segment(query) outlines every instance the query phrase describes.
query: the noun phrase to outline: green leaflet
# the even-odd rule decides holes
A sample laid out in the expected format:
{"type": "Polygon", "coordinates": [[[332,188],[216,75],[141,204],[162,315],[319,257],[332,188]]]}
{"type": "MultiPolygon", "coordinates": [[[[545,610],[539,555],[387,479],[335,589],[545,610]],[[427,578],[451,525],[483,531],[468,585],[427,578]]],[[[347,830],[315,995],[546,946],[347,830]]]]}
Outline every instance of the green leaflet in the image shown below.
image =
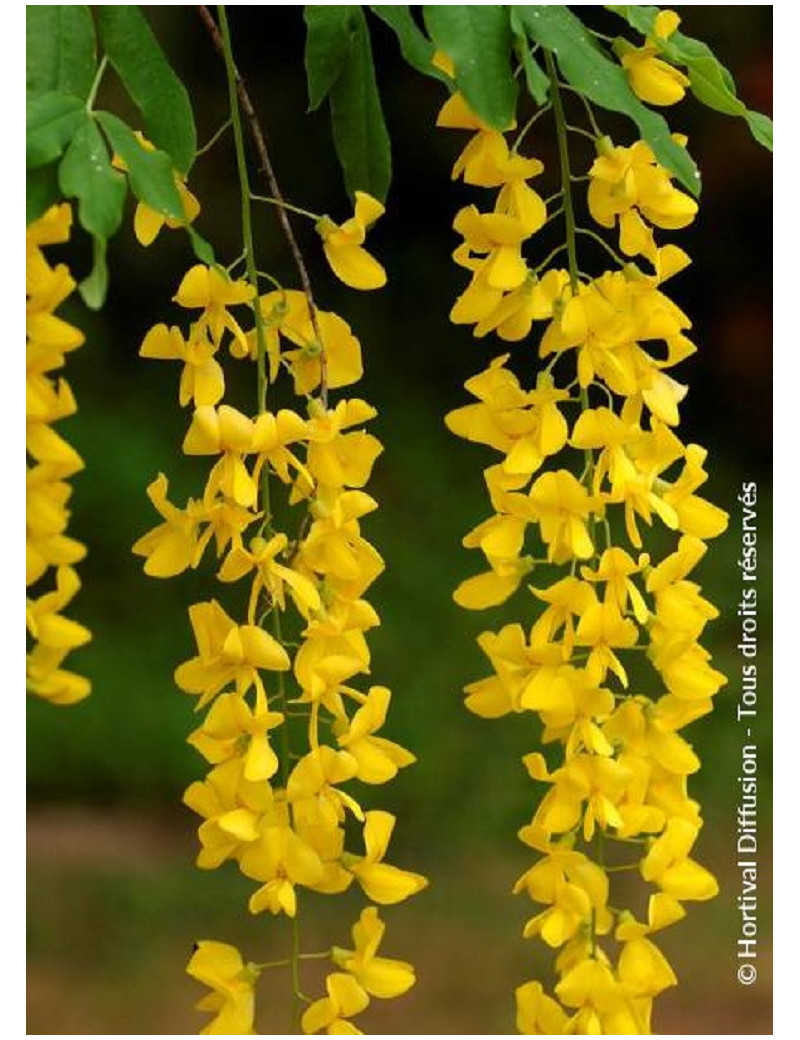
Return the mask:
{"type": "Polygon", "coordinates": [[[348,60],[358,29],[358,7],[351,5],[305,5],[304,18],[307,28],[305,52],[305,64],[309,94],[309,111],[315,111],[329,94],[348,60]]]}
{"type": "Polygon", "coordinates": [[[672,139],[670,129],[664,118],[641,103],[632,91],[622,68],[604,54],[581,22],[567,7],[558,4],[514,7],[531,40],[554,53],[562,74],[569,83],[597,105],[629,116],[637,125],[642,138],[649,144],[659,162],[674,174],[692,194],[698,195],[700,190],[699,174],[694,163],[686,150],[672,139]]]}
{"type": "Polygon", "coordinates": [[[180,173],[185,175],[193,163],[197,148],[196,132],[191,105],[187,92],[171,67],[139,7],[130,5],[111,6],[102,4],[96,8],[99,33],[109,61],[120,77],[128,93],[142,113],[145,134],[155,146],[167,153],[180,173]]]}
{"type": "Polygon", "coordinates": [[[197,259],[206,265],[210,266],[216,263],[213,248],[190,224],[186,228],[193,251],[197,259]]]}
{"type": "MultiPolygon", "coordinates": [[[[729,70],[721,63],[705,43],[676,31],[660,44],[660,56],[674,65],[685,66],[689,78],[691,91],[700,102],[721,113],[745,118],[755,139],[764,146],[772,150],[772,122],[767,116],[749,111],[737,96],[735,83],[729,70]]],[[[621,5],[606,5],[608,9],[617,14],[636,30],[646,36],[652,34],[654,23],[660,9],[653,6],[621,5]]]]}
{"type": "Polygon", "coordinates": [[[96,70],[96,54],[94,24],[87,5],[28,5],[26,9],[26,90],[29,98],[54,91],[84,99],[88,96],[96,70]]]}
{"type": "Polygon", "coordinates": [[[167,154],[158,150],[151,151],[142,146],[132,130],[120,119],[108,112],[97,112],[97,118],[114,151],[126,165],[131,188],[136,197],[158,212],[179,221],[184,221],[184,212],[175,183],[172,162],[167,154]]]}
{"type": "Polygon", "coordinates": [[[346,189],[352,197],[357,190],[365,191],[381,201],[385,200],[391,180],[391,156],[389,136],[386,128],[376,81],[368,29],[361,9],[357,8],[355,19],[356,30],[349,53],[339,76],[329,93],[334,143],[343,169],[346,189]]]}
{"type": "Polygon", "coordinates": [[[102,306],[106,297],[109,279],[106,258],[106,240],[101,237],[93,236],[93,265],[90,274],[78,284],[78,289],[83,300],[90,309],[99,310],[102,306]]]}
{"type": "Polygon", "coordinates": [[[773,125],[772,121],[768,116],[754,111],[748,110],[744,116],[756,141],[771,151],[773,150],[773,125]]]}
{"type": "Polygon", "coordinates": [[[546,74],[532,56],[529,43],[523,26],[513,6],[510,10],[510,24],[514,38],[514,49],[523,68],[529,93],[534,100],[540,105],[544,105],[548,98],[550,86],[549,80],[546,74]]]}
{"type": "Polygon", "coordinates": [[[435,49],[432,43],[419,28],[415,22],[407,5],[372,5],[369,9],[395,32],[404,58],[411,67],[423,74],[449,84],[449,77],[433,66],[432,61],[435,49]]]}
{"type": "Polygon", "coordinates": [[[61,197],[58,180],[58,167],[56,162],[52,164],[28,170],[26,177],[26,225],[30,224],[44,214],[49,207],[58,202],[61,197]]]}
{"type": "Polygon", "coordinates": [[[46,165],[59,157],[85,116],[85,105],[79,98],[50,91],[28,101],[26,115],[26,164],[28,168],[46,165]]]}
{"type": "Polygon", "coordinates": [[[490,126],[497,130],[507,130],[514,124],[516,109],[517,85],[511,70],[512,33],[507,9],[500,5],[468,5],[450,6],[426,5],[423,9],[425,24],[435,44],[453,60],[456,72],[455,82],[471,109],[490,126]]]}
{"type": "Polygon", "coordinates": [[[114,235],[120,226],[127,189],[124,176],[112,168],[106,143],[92,117],[87,112],[83,122],[75,133],[57,171],[59,184],[64,197],[78,199],[78,218],[82,227],[96,237],[107,239],[114,235]]]}

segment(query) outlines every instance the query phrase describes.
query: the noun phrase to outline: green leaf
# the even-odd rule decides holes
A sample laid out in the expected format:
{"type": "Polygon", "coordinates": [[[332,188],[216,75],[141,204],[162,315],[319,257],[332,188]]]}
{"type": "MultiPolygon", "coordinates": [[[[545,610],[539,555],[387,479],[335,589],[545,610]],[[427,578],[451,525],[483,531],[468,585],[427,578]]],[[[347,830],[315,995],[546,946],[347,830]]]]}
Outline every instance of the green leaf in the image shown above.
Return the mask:
{"type": "Polygon", "coordinates": [[[89,8],[85,5],[28,5],[26,9],[26,89],[29,97],[51,92],[74,95],[82,99],[87,97],[92,85],[96,69],[96,55],[94,25],[89,8]]]}
{"type": "Polygon", "coordinates": [[[702,57],[692,60],[687,66],[692,92],[699,101],[711,108],[724,114],[735,115],[744,115],[746,107],[729,88],[723,74],[725,70],[714,57],[702,57]]]}
{"type": "Polygon", "coordinates": [[[750,110],[744,115],[753,136],[756,141],[771,151],[773,150],[773,124],[771,119],[767,115],[750,110]]]}
{"type": "Polygon", "coordinates": [[[358,29],[359,7],[352,5],[305,5],[304,14],[307,30],[305,53],[305,64],[309,94],[309,111],[315,111],[329,94],[342,72],[350,54],[358,29]]]}
{"type": "Polygon", "coordinates": [[[548,98],[550,87],[549,78],[532,56],[530,46],[523,26],[515,10],[510,8],[510,24],[514,38],[514,49],[523,68],[529,93],[538,105],[544,105],[548,98]]]}
{"type": "Polygon", "coordinates": [[[130,128],[120,119],[108,112],[98,112],[97,117],[114,151],[125,164],[133,193],[140,200],[156,211],[181,222],[186,218],[175,182],[171,159],[166,153],[145,148],[130,128]]]}
{"type": "Polygon", "coordinates": [[[385,200],[391,178],[391,157],[389,136],[385,124],[375,76],[369,33],[363,13],[358,7],[355,21],[357,29],[347,61],[330,94],[332,125],[335,147],[344,171],[345,187],[352,197],[357,189],[365,191],[381,201],[385,200]]]}
{"type": "Polygon", "coordinates": [[[634,94],[621,67],[607,57],[599,48],[580,20],[562,5],[514,7],[532,40],[554,53],[563,76],[576,89],[597,105],[629,116],[637,125],[642,138],[650,145],[658,161],[676,176],[692,194],[699,195],[700,179],[695,164],[685,149],[672,139],[669,126],[663,117],[646,107],[634,94]]]}
{"type": "Polygon", "coordinates": [[[517,85],[511,70],[512,33],[506,8],[499,5],[473,5],[441,6],[427,5],[422,8],[425,24],[435,44],[453,60],[456,72],[455,83],[472,110],[492,128],[506,131],[515,121],[517,85]]]}
{"type": "Polygon", "coordinates": [[[89,275],[79,283],[78,288],[80,294],[85,303],[90,309],[99,310],[105,301],[108,285],[108,271],[106,261],[106,241],[103,237],[93,236],[93,266],[89,275]]]}
{"type": "Polygon", "coordinates": [[[197,151],[196,131],[190,100],[185,88],[172,69],[139,7],[130,5],[111,6],[102,4],[96,8],[100,36],[108,58],[143,117],[145,134],[154,145],[167,153],[180,173],[185,175],[191,166],[197,151]]]}
{"type": "Polygon", "coordinates": [[[606,9],[622,17],[632,27],[645,36],[651,33],[655,19],[661,9],[655,6],[641,5],[605,5],[606,9]]]}
{"type": "Polygon", "coordinates": [[[186,228],[193,251],[198,260],[209,266],[215,264],[215,257],[213,248],[190,224],[186,228]]]}
{"type": "Polygon", "coordinates": [[[395,32],[404,58],[411,67],[423,74],[449,84],[449,78],[432,64],[435,49],[433,44],[419,28],[413,18],[407,5],[371,5],[369,9],[395,32]]]}
{"type": "Polygon", "coordinates": [[[121,223],[126,192],[125,176],[112,168],[106,143],[91,116],[86,112],[84,121],[75,133],[59,167],[58,180],[64,196],[78,198],[78,218],[82,227],[96,237],[107,239],[115,234],[121,223]]]}
{"type": "Polygon", "coordinates": [[[46,165],[60,156],[85,115],[84,103],[75,97],[52,92],[37,97],[28,101],[26,116],[26,167],[34,167],[46,165]]]}
{"type": "Polygon", "coordinates": [[[60,200],[61,196],[58,181],[57,164],[53,163],[49,165],[27,170],[26,181],[26,226],[44,214],[48,208],[60,200]]]}

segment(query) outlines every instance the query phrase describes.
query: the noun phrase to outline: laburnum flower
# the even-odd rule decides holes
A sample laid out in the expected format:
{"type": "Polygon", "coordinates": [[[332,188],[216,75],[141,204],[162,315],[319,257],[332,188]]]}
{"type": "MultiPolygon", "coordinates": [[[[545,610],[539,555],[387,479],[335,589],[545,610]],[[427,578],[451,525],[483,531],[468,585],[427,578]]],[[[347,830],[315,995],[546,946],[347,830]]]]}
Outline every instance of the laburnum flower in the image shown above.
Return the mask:
{"type": "MultiPolygon", "coordinates": [[[[201,208],[198,200],[187,187],[185,179],[174,169],[173,176],[184,216],[182,220],[178,220],[154,209],[146,203],[138,201],[134,216],[134,233],[140,244],[146,247],[153,243],[164,226],[174,229],[191,224],[199,214],[201,208]]],[[[135,135],[141,147],[148,152],[155,151],[155,146],[140,131],[136,131],[135,135]]],[[[127,165],[120,157],[115,155],[111,164],[117,169],[126,171],[127,165]]]]}
{"type": "Polygon", "coordinates": [[[262,702],[252,709],[244,698],[234,693],[220,694],[215,700],[202,725],[186,739],[210,762],[216,764],[243,755],[243,776],[245,780],[256,782],[270,779],[279,769],[278,758],[268,739],[268,732],[286,721],[282,712],[270,711],[262,702]]]}
{"type": "Polygon", "coordinates": [[[352,975],[342,972],[336,972],[328,975],[326,979],[327,996],[310,1004],[302,1015],[301,1026],[304,1034],[313,1035],[324,1030],[329,1035],[361,1035],[361,1031],[348,1020],[363,1011],[369,1004],[369,996],[352,975]]]}
{"type": "Polygon", "coordinates": [[[552,380],[546,373],[539,373],[535,390],[524,392],[516,377],[504,367],[510,355],[506,354],[494,359],[487,370],[466,381],[465,388],[480,402],[456,409],[446,416],[445,421],[450,430],[463,438],[488,445],[504,453],[503,469],[509,474],[531,476],[542,464],[545,458],[560,451],[567,439],[568,428],[557,404],[568,398],[570,394],[554,387],[552,380]]]}
{"type": "Polygon", "coordinates": [[[517,1013],[516,1022],[518,1033],[525,1035],[560,1035],[566,1032],[567,1015],[559,1003],[545,993],[541,984],[535,980],[520,985],[515,992],[517,1013]]]}
{"type": "Polygon", "coordinates": [[[524,283],[516,289],[504,295],[494,308],[477,321],[474,331],[475,337],[481,337],[493,330],[504,341],[516,342],[524,339],[530,334],[533,321],[551,319],[556,308],[560,305],[570,278],[567,271],[552,269],[540,277],[529,271],[524,283]]]}
{"type": "Polygon", "coordinates": [[[152,328],[146,336],[140,349],[140,356],[150,359],[179,360],[184,362],[179,391],[179,402],[183,407],[191,401],[197,406],[212,406],[217,404],[224,395],[225,387],[223,371],[214,356],[218,346],[206,337],[206,329],[194,325],[189,340],[185,340],[179,328],[174,326],[169,328],[162,323],[152,328]]]}
{"type": "Polygon", "coordinates": [[[355,759],[347,751],[337,750],[326,744],[318,744],[295,764],[286,787],[286,796],[293,809],[297,806],[307,822],[313,817],[317,825],[325,829],[334,830],[345,820],[345,810],[349,809],[360,822],[364,819],[363,811],[354,798],[337,786],[354,777],[357,767],[355,759]]]}
{"type": "Polygon", "coordinates": [[[478,644],[489,659],[495,671],[495,675],[466,687],[466,707],[480,716],[492,718],[525,708],[536,709],[537,705],[552,703],[553,698],[559,698],[562,692],[560,688],[561,668],[565,660],[565,652],[562,646],[533,636],[527,641],[521,624],[508,624],[499,633],[485,632],[478,637],[478,644]]]}
{"type": "Polygon", "coordinates": [[[619,41],[618,45],[621,64],[626,72],[629,83],[635,94],[645,102],[658,106],[669,106],[681,100],[690,81],[683,73],[657,56],[661,51],[661,44],[673,35],[681,21],[679,17],[673,10],[660,10],[654,21],[652,36],[648,36],[644,46],[637,48],[632,47],[625,41],[619,41]]]}
{"type": "Polygon", "coordinates": [[[254,985],[260,973],[259,967],[251,963],[245,964],[239,951],[234,946],[214,941],[204,940],[197,943],[186,970],[189,975],[210,989],[210,993],[198,1002],[197,1009],[214,1013],[213,1019],[200,1031],[201,1035],[253,1035],[255,1008],[254,985]]]}
{"type": "Polygon", "coordinates": [[[483,609],[505,602],[516,590],[524,578],[533,568],[531,558],[520,555],[523,548],[526,520],[513,516],[496,515],[483,523],[465,536],[461,543],[468,548],[481,547],[492,570],[467,579],[458,586],[453,595],[454,601],[467,609],[483,609]]]}
{"type": "Polygon", "coordinates": [[[267,540],[260,536],[253,538],[247,550],[244,546],[233,547],[226,558],[217,576],[224,582],[236,581],[252,570],[255,572],[248,609],[248,617],[252,623],[255,619],[258,598],[263,590],[271,602],[276,603],[282,611],[286,608],[284,587],[287,587],[303,617],[320,608],[321,602],[316,586],[309,578],[290,567],[278,562],[277,557],[286,551],[288,544],[287,535],[280,533],[267,540]]]}
{"type": "Polygon", "coordinates": [[[184,803],[204,819],[197,832],[202,846],[197,858],[197,866],[202,869],[214,869],[229,858],[239,858],[247,847],[260,837],[262,823],[274,809],[275,798],[271,787],[261,781],[247,781],[244,776],[244,762],[240,756],[234,756],[214,767],[208,774],[205,780],[192,783],[184,794],[184,803]]]}
{"type": "Polygon", "coordinates": [[[638,922],[630,912],[624,911],[620,916],[620,921],[614,936],[623,943],[617,969],[620,980],[634,997],[653,998],[667,988],[677,984],[677,977],[665,957],[658,948],[647,936],[676,922],[685,916],[685,911],[678,901],[662,892],[653,894],[650,898],[648,908],[648,921],[646,925],[638,922]]]}
{"type": "Polygon", "coordinates": [[[398,960],[376,956],[385,932],[385,926],[373,905],[364,909],[352,930],[354,950],[333,947],[331,960],[339,967],[350,974],[369,995],[382,999],[396,998],[409,990],[415,984],[415,973],[412,965],[398,960]]]}
{"type": "Polygon", "coordinates": [[[295,393],[302,395],[310,393],[320,385],[323,368],[323,353],[326,384],[330,390],[356,383],[363,374],[361,346],[348,324],[336,314],[317,309],[315,316],[320,342],[310,315],[308,299],[305,293],[292,290],[274,291],[259,298],[262,311],[268,320],[267,345],[271,366],[270,378],[275,381],[281,357],[287,363],[293,376],[295,393]],[[296,349],[281,351],[280,336],[295,345],[296,349]]]}
{"type": "Polygon", "coordinates": [[[528,270],[521,252],[521,244],[530,236],[530,232],[521,219],[503,213],[480,213],[473,204],[459,211],[453,225],[455,230],[464,237],[466,246],[471,253],[487,254],[479,269],[486,279],[489,288],[506,291],[517,289],[526,279],[528,270]]]}
{"type": "Polygon", "coordinates": [[[522,496],[514,496],[524,514],[539,523],[542,539],[548,547],[548,560],[556,564],[565,562],[574,558],[587,559],[593,555],[594,547],[586,526],[586,521],[596,504],[577,479],[568,471],[561,469],[542,474],[533,484],[525,502],[522,496]]]}
{"type": "Polygon", "coordinates": [[[83,625],[62,616],[61,612],[70,602],[80,589],[80,580],[72,567],[60,566],[56,573],[56,587],[54,591],[45,593],[37,599],[28,599],[26,609],[26,622],[28,631],[34,640],[54,650],[66,652],[88,642],[91,638],[91,634],[83,625]]]}
{"type": "Polygon", "coordinates": [[[175,681],[179,688],[200,698],[197,708],[201,709],[229,683],[234,682],[239,693],[244,694],[253,684],[260,685],[258,670],[285,671],[291,667],[290,659],[284,648],[274,637],[255,625],[238,626],[214,600],[193,605],[189,610],[190,619],[198,650],[198,656],[179,666],[175,673],[175,681]]]}
{"type": "Polygon", "coordinates": [[[240,868],[245,875],[263,883],[250,897],[249,908],[254,915],[268,909],[273,915],[283,913],[293,918],[297,911],[297,895],[294,886],[299,885],[314,889],[325,881],[325,870],[322,859],[314,847],[291,827],[288,805],[284,798],[276,801],[271,812],[260,822],[258,838],[244,848],[239,858],[240,868]]]}
{"type": "Polygon", "coordinates": [[[137,540],[131,550],[136,554],[145,557],[144,572],[150,576],[163,578],[175,576],[198,563],[213,533],[212,525],[201,533],[201,525],[208,520],[208,513],[204,503],[190,499],[183,511],[168,500],[168,480],[164,474],[160,474],[147,488],[148,497],[165,521],[137,540]]]}
{"type": "Polygon", "coordinates": [[[640,140],[630,147],[614,146],[609,138],[600,138],[597,144],[599,154],[589,171],[590,181],[587,199],[592,218],[602,226],[611,228],[627,214],[636,209],[644,218],[657,227],[669,229],[683,228],[692,222],[697,212],[697,203],[674,186],[669,172],[658,163],[649,145],[640,140]]]}
{"type": "Polygon", "coordinates": [[[233,337],[232,350],[235,356],[246,357],[249,352],[247,340],[239,324],[229,311],[229,307],[251,303],[255,296],[255,288],[243,279],[232,281],[220,269],[199,264],[192,267],[183,278],[174,299],[181,306],[187,309],[198,309],[202,311],[197,323],[200,329],[207,330],[213,343],[219,347],[224,330],[228,330],[233,337]]]}
{"type": "Polygon", "coordinates": [[[693,860],[688,855],[698,836],[699,827],[684,819],[676,817],[669,820],[663,834],[652,842],[640,868],[643,879],[655,883],[664,894],[680,901],[694,901],[712,899],[718,892],[718,885],[713,875],[693,860]]]}
{"type": "Polygon", "coordinates": [[[384,268],[363,246],[367,230],[385,211],[384,205],[363,191],[356,191],[354,215],[339,226],[326,216],[320,217],[315,226],[323,242],[323,250],[332,270],[341,281],[352,288],[367,290],[377,289],[386,284],[386,274],[384,268]]]}
{"type": "Polygon", "coordinates": [[[387,812],[375,810],[366,813],[363,833],[366,852],[362,858],[348,854],[344,861],[345,868],[350,871],[362,887],[368,898],[379,904],[386,905],[400,902],[425,888],[429,882],[421,875],[398,868],[383,862],[395,823],[395,817],[387,812]]]}
{"type": "Polygon", "coordinates": [[[546,855],[518,879],[513,890],[515,894],[525,890],[533,901],[548,905],[548,909],[538,914],[528,922],[523,933],[526,938],[538,934],[549,946],[556,948],[564,945],[581,929],[593,923],[599,935],[610,930],[611,916],[607,907],[609,888],[608,877],[604,870],[583,854],[571,848],[549,843],[543,834],[532,827],[525,827],[519,832],[522,841],[546,855]]]}
{"type": "Polygon", "coordinates": [[[260,466],[269,461],[280,476],[288,482],[288,464],[302,471],[302,466],[286,446],[303,438],[305,426],[299,416],[287,409],[282,409],[275,415],[266,411],[253,420],[228,405],[221,405],[216,409],[210,406],[201,406],[196,409],[183,445],[184,453],[191,455],[221,455],[208,477],[206,495],[212,496],[220,492],[240,506],[248,508],[255,506],[258,495],[258,478],[260,466]],[[260,464],[251,474],[244,461],[244,455],[260,454],[260,464]]]}
{"type": "Polygon", "coordinates": [[[358,709],[348,721],[338,719],[334,722],[333,731],[339,746],[352,755],[357,764],[356,777],[365,783],[374,784],[383,784],[394,778],[400,768],[413,764],[417,760],[413,754],[394,742],[374,734],[384,725],[391,698],[391,692],[384,686],[372,686],[358,709]]]}

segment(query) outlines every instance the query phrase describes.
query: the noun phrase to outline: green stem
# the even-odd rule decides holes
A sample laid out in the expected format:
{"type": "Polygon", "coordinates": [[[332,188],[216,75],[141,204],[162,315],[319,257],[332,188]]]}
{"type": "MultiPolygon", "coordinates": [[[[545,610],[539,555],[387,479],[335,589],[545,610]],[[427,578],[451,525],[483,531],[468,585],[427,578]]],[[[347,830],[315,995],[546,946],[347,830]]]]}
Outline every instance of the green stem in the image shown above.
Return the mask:
{"type": "Polygon", "coordinates": [[[622,258],[602,237],[592,230],[587,228],[576,228],[576,234],[584,235],[592,239],[606,251],[612,259],[622,267],[626,266],[627,261],[622,258]]]}
{"type": "MultiPolygon", "coordinates": [[[[248,277],[256,292],[254,309],[257,347],[257,393],[259,414],[266,412],[267,376],[267,354],[264,322],[258,295],[258,278],[253,239],[251,208],[252,194],[249,181],[235,69],[225,5],[217,5],[228,85],[231,116],[233,126],[238,176],[240,185],[242,230],[248,277]]],[[[292,1015],[292,1028],[296,1028],[299,1018],[298,985],[299,926],[295,916],[292,926],[291,966],[293,982],[292,1015]]],[[[272,533],[268,462],[262,466],[260,485],[262,503],[267,525],[267,532],[272,533]]],[[[290,759],[288,724],[281,726],[282,752],[281,774],[284,788],[288,782],[290,759]]],[[[277,672],[279,704],[283,712],[286,708],[287,700],[283,672],[277,672]]],[[[280,613],[276,609],[272,613],[275,638],[282,644],[280,613]]]]}
{"type": "Polygon", "coordinates": [[[86,111],[91,113],[98,93],[101,82],[108,64],[108,57],[104,55],[99,64],[86,101],[86,111]]]}
{"type": "Polygon", "coordinates": [[[300,984],[300,938],[299,919],[296,913],[293,918],[291,927],[292,931],[291,967],[292,981],[292,1032],[298,1032],[300,1027],[301,1007],[303,996],[300,984]]]}
{"type": "MultiPolygon", "coordinates": [[[[551,94],[557,135],[566,232],[566,240],[570,285],[573,296],[577,296],[580,282],[577,255],[577,242],[575,213],[571,185],[571,174],[569,160],[568,131],[555,63],[551,51],[544,50],[547,71],[551,82],[551,94]]],[[[584,453],[589,493],[593,495],[595,467],[594,450],[586,449],[584,453]]],[[[580,387],[581,408],[589,410],[588,392],[586,388],[580,387]]],[[[596,518],[593,510],[590,514],[591,520],[592,541],[596,549],[596,518]]]]}
{"type": "Polygon", "coordinates": [[[232,119],[229,117],[204,145],[200,147],[196,153],[196,158],[198,158],[209,151],[232,125],[232,119]]]}
{"type": "Polygon", "coordinates": [[[290,211],[306,217],[315,222],[319,221],[322,217],[307,210],[290,203],[285,200],[276,198],[271,196],[266,196],[258,194],[253,194],[252,199],[256,201],[270,204],[285,208],[290,211]]]}

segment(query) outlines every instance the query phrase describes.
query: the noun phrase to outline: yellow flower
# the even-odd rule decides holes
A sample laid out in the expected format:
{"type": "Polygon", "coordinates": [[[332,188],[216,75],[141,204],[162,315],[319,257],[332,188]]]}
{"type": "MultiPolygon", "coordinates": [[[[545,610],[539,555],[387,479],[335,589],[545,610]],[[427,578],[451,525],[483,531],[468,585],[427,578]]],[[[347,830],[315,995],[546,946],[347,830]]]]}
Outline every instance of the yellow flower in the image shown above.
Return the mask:
{"type": "Polygon", "coordinates": [[[690,82],[687,76],[670,64],[657,57],[661,50],[661,43],[667,40],[676,30],[680,22],[679,16],[672,10],[661,10],[655,18],[652,37],[648,37],[644,46],[637,48],[625,46],[621,54],[620,60],[632,89],[637,96],[644,101],[657,106],[669,106],[681,100],[690,82]]]}
{"type": "Polygon", "coordinates": [[[199,696],[198,711],[230,682],[235,682],[239,693],[243,694],[254,684],[258,687],[261,681],[257,670],[284,671],[291,667],[291,662],[284,648],[268,633],[254,625],[237,626],[215,600],[194,605],[188,609],[199,655],[179,666],[175,673],[175,683],[185,692],[199,696]]]}
{"type": "Polygon", "coordinates": [[[387,812],[376,810],[366,813],[364,828],[365,856],[360,858],[349,855],[343,864],[354,876],[370,899],[383,905],[399,903],[425,888],[429,882],[423,876],[403,870],[383,862],[395,823],[395,817],[387,812]]]}
{"type": "Polygon", "coordinates": [[[310,1035],[318,1033],[324,1029],[328,1035],[360,1034],[361,1032],[347,1020],[363,1011],[369,1005],[369,997],[352,975],[338,972],[329,974],[326,979],[326,988],[328,996],[310,1004],[304,1012],[301,1023],[303,1034],[310,1035]]]}
{"type": "Polygon", "coordinates": [[[384,724],[392,693],[384,686],[372,686],[364,701],[346,725],[339,719],[334,725],[333,730],[339,745],[355,758],[357,765],[356,777],[365,783],[374,784],[383,784],[394,778],[399,769],[416,762],[415,756],[399,745],[375,734],[384,724]]]}
{"type": "Polygon", "coordinates": [[[517,1012],[516,1026],[519,1033],[525,1035],[560,1035],[566,1032],[567,1016],[557,1001],[545,994],[541,983],[533,980],[518,987],[515,992],[517,1012]]]}
{"type": "Polygon", "coordinates": [[[177,327],[169,328],[162,323],[153,327],[146,336],[140,348],[140,356],[148,359],[181,360],[184,364],[180,382],[179,402],[183,407],[191,401],[197,406],[212,406],[217,404],[224,395],[225,385],[222,368],[214,357],[217,346],[205,336],[206,331],[201,324],[194,326],[188,342],[177,327]]]}
{"type": "Polygon", "coordinates": [[[220,269],[199,264],[193,266],[184,277],[174,298],[179,305],[188,309],[201,309],[200,326],[207,329],[214,344],[219,346],[223,332],[226,328],[234,338],[234,351],[241,357],[248,356],[249,350],[245,335],[238,323],[228,311],[228,307],[250,303],[255,295],[255,289],[244,279],[232,281],[220,269]]]}
{"type": "Polygon", "coordinates": [[[354,215],[340,226],[336,224],[327,216],[322,216],[315,226],[322,239],[324,253],[334,273],[345,284],[355,289],[370,290],[380,288],[387,282],[384,268],[363,247],[367,230],[385,211],[384,206],[370,195],[356,190],[354,215]]]}
{"type": "Polygon", "coordinates": [[[255,964],[245,964],[238,950],[227,944],[207,940],[198,942],[186,969],[187,973],[212,991],[197,1004],[198,1010],[213,1012],[215,1016],[201,1031],[201,1035],[252,1035],[255,1010],[254,986],[260,972],[255,964]]]}
{"type": "Polygon", "coordinates": [[[383,999],[395,998],[407,992],[416,982],[413,966],[405,962],[377,956],[377,951],[383,938],[385,927],[373,905],[364,909],[352,930],[355,949],[351,950],[334,947],[332,954],[333,963],[348,972],[369,995],[383,999]]]}
{"type": "Polygon", "coordinates": [[[200,534],[200,525],[207,520],[207,512],[203,504],[190,499],[183,511],[167,500],[168,482],[165,474],[160,474],[147,488],[148,497],[165,522],[139,538],[132,548],[133,553],[145,557],[144,572],[150,576],[163,578],[175,576],[197,565],[213,533],[211,525],[204,534],[200,534]]]}
{"type": "Polygon", "coordinates": [[[262,703],[252,710],[243,697],[233,693],[217,696],[201,727],[194,731],[187,739],[209,762],[216,764],[243,755],[243,779],[254,782],[268,780],[278,771],[279,761],[267,738],[268,731],[284,723],[284,716],[279,712],[269,711],[262,703]]]}
{"type": "Polygon", "coordinates": [[[718,892],[718,885],[713,875],[693,860],[688,855],[699,833],[699,828],[686,820],[675,817],[669,820],[663,833],[651,845],[641,864],[641,874],[644,880],[656,883],[664,894],[681,901],[705,900],[713,898],[718,892]]]}
{"type": "MultiPolygon", "coordinates": [[[[274,291],[259,298],[261,307],[269,326],[268,332],[278,332],[298,348],[284,352],[283,357],[290,367],[294,380],[295,393],[299,395],[309,394],[321,383],[322,355],[324,351],[326,384],[330,390],[356,383],[363,375],[363,369],[360,343],[344,320],[334,313],[316,310],[316,321],[321,341],[317,341],[315,329],[310,316],[308,300],[304,292],[290,291],[274,291]]],[[[273,341],[270,355],[271,367],[270,378],[275,381],[281,349],[273,341]]]]}

